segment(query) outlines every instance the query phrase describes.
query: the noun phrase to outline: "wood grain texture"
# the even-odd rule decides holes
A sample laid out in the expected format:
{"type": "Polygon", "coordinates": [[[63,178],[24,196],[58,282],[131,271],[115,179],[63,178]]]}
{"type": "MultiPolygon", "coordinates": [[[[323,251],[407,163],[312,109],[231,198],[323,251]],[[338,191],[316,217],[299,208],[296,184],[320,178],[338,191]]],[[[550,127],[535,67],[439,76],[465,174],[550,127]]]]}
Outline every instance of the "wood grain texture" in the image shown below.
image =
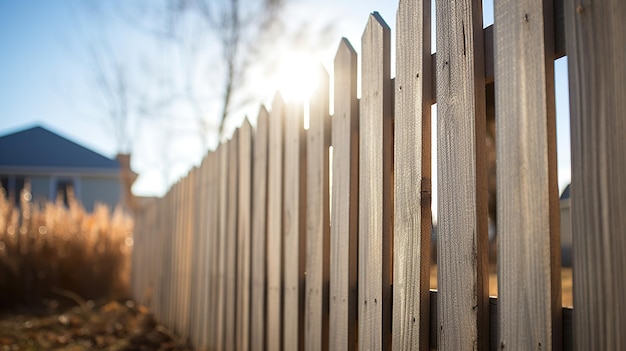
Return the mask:
{"type": "Polygon", "coordinates": [[[236,350],[245,351],[249,350],[250,320],[250,292],[251,286],[250,282],[251,258],[251,204],[252,198],[251,194],[252,178],[252,128],[247,118],[243,123],[238,132],[238,198],[237,207],[237,256],[238,260],[237,267],[237,299],[236,308],[237,312],[236,325],[236,350]]]}
{"type": "Polygon", "coordinates": [[[266,301],[265,297],[266,281],[266,244],[267,186],[268,164],[268,111],[263,107],[259,111],[254,139],[253,162],[253,182],[252,235],[252,248],[251,257],[252,265],[251,272],[252,276],[251,307],[251,325],[250,348],[254,351],[261,351],[265,349],[265,311],[266,301]]]}
{"type": "Polygon", "coordinates": [[[207,229],[205,235],[207,238],[206,246],[204,246],[207,258],[207,268],[206,281],[203,282],[206,290],[205,296],[206,300],[206,304],[203,313],[206,323],[203,333],[205,350],[215,348],[215,339],[214,335],[216,308],[216,273],[218,237],[218,206],[219,196],[217,188],[218,184],[218,154],[215,152],[210,152],[207,158],[207,164],[208,174],[205,181],[205,185],[207,190],[205,194],[205,200],[207,204],[207,209],[205,213],[204,219],[207,229]]]}
{"type": "Polygon", "coordinates": [[[494,25],[497,171],[498,285],[498,321],[500,350],[561,349],[561,289],[558,185],[556,155],[556,126],[554,84],[554,62],[553,1],[527,0],[523,1],[500,1],[495,4],[495,21],[494,25]]]}
{"type": "Polygon", "coordinates": [[[304,288],[306,244],[305,240],[306,178],[306,147],[304,129],[304,107],[297,103],[289,103],[286,108],[285,127],[283,210],[283,234],[284,256],[283,317],[284,328],[283,335],[284,350],[304,350],[304,288]]]}
{"type": "Polygon", "coordinates": [[[268,183],[267,216],[267,302],[266,347],[268,351],[282,350],[281,342],[282,330],[281,312],[282,304],[281,296],[282,288],[282,198],[283,176],[283,143],[284,105],[281,97],[277,94],[273,101],[269,123],[268,156],[268,183]]]}
{"type": "Polygon", "coordinates": [[[438,114],[437,128],[438,166],[438,283],[439,290],[438,319],[439,350],[465,350],[488,349],[488,287],[487,190],[485,164],[485,106],[482,17],[481,1],[477,0],[455,0],[437,3],[437,92],[438,114]]]}
{"type": "Polygon", "coordinates": [[[189,331],[191,343],[197,347],[200,347],[200,333],[199,329],[201,325],[200,313],[201,309],[200,303],[202,294],[200,290],[201,282],[200,272],[202,271],[202,263],[203,257],[200,252],[201,244],[201,239],[199,223],[200,221],[200,211],[201,203],[199,202],[200,196],[200,189],[199,182],[201,178],[201,166],[193,169],[194,174],[191,185],[191,193],[192,199],[190,199],[191,207],[190,239],[191,243],[190,250],[190,261],[195,264],[190,265],[190,298],[189,309],[190,313],[189,318],[189,331]]]}
{"type": "Polygon", "coordinates": [[[333,149],[332,174],[332,195],[330,244],[329,339],[329,349],[335,351],[355,351],[357,346],[357,262],[358,191],[358,124],[357,75],[357,55],[347,39],[343,38],[337,51],[334,63],[334,115],[331,120],[332,126],[331,136],[333,149]]]}
{"type": "Polygon", "coordinates": [[[626,132],[626,45],[626,2],[619,0],[602,0],[598,1],[567,1],[565,9],[569,77],[572,159],[571,207],[573,236],[574,308],[575,349],[580,350],[618,350],[626,348],[626,325],[623,317],[626,312],[626,301],[623,296],[626,289],[626,230],[626,184],[623,177],[626,172],[626,158],[624,136],[626,132]]]}
{"type": "Polygon", "coordinates": [[[392,110],[390,70],[390,29],[378,13],[372,13],[362,38],[362,96],[360,102],[359,183],[359,273],[359,348],[366,350],[389,350],[391,345],[391,292],[392,206],[393,201],[391,179],[393,151],[392,110]]]}
{"type": "Polygon", "coordinates": [[[216,302],[217,310],[215,316],[215,328],[214,332],[215,338],[215,350],[225,350],[225,328],[226,274],[226,255],[227,223],[228,189],[228,150],[229,144],[221,144],[218,149],[218,168],[219,172],[218,179],[219,202],[218,207],[218,224],[217,263],[216,278],[217,295],[216,302]]]}
{"type": "Polygon", "coordinates": [[[238,197],[238,181],[239,177],[238,166],[238,143],[240,130],[237,130],[228,144],[228,191],[227,228],[225,253],[226,259],[226,268],[225,272],[226,278],[225,287],[226,291],[225,300],[225,350],[235,350],[236,344],[235,336],[236,318],[237,276],[237,219],[238,197]]]}
{"type": "Polygon", "coordinates": [[[321,65],[317,72],[318,83],[310,102],[310,120],[306,143],[307,160],[306,175],[306,258],[305,323],[305,350],[328,350],[328,291],[330,262],[329,258],[330,252],[329,172],[330,121],[329,114],[329,79],[328,74],[321,65]]]}
{"type": "Polygon", "coordinates": [[[431,192],[431,83],[432,77],[430,47],[430,0],[421,1],[400,1],[397,16],[397,41],[395,92],[395,144],[394,243],[393,338],[392,342],[394,350],[424,350],[428,349],[430,295],[429,290],[430,278],[431,192]]]}

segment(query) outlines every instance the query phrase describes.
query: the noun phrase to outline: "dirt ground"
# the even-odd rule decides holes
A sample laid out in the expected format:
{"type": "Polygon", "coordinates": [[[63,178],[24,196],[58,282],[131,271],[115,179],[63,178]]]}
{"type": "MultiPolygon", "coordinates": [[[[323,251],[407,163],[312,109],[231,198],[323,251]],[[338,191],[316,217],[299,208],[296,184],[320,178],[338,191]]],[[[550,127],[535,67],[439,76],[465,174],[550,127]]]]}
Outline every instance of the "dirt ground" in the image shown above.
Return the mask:
{"type": "Polygon", "coordinates": [[[64,308],[60,307],[57,301],[47,301],[45,307],[23,309],[0,315],[0,351],[27,350],[113,350],[143,350],[183,351],[191,349],[169,330],[158,324],[146,309],[129,300],[97,303],[88,301],[78,307],[64,308]]]}

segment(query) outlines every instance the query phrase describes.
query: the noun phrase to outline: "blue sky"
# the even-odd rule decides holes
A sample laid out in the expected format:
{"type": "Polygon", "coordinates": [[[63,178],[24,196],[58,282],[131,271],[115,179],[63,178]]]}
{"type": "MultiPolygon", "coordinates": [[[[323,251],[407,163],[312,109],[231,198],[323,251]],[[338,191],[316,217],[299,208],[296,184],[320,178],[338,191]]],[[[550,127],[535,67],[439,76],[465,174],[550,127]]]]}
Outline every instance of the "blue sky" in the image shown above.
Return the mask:
{"type": "MultiPolygon", "coordinates": [[[[77,12],[82,3],[78,0],[23,0],[19,1],[0,0],[0,135],[34,125],[40,124],[111,158],[116,152],[115,143],[104,119],[92,114],[93,110],[86,106],[90,101],[85,92],[91,88],[88,82],[89,68],[86,62],[85,47],[91,31],[96,24],[86,21],[77,21],[77,12]]],[[[394,34],[397,1],[379,1],[369,0],[357,2],[346,0],[291,0],[289,7],[291,21],[296,25],[299,19],[311,19],[311,13],[336,23],[333,34],[336,38],[314,55],[330,69],[334,52],[342,36],[347,37],[356,49],[360,51],[360,38],[370,12],[378,10],[392,29],[392,39],[394,34]]],[[[569,109],[567,97],[567,70],[566,59],[560,59],[555,66],[557,107],[557,124],[559,159],[559,182],[562,188],[569,180],[570,175],[569,136],[569,109]]],[[[134,190],[140,194],[161,194],[165,189],[163,183],[155,180],[159,175],[138,150],[134,155],[139,158],[133,164],[137,171],[143,175],[134,190]]],[[[493,7],[491,1],[486,1],[484,9],[484,21],[486,25],[493,23],[493,7]]],[[[181,174],[194,162],[190,161],[178,167],[181,174]]],[[[129,48],[137,44],[129,41],[129,48]]],[[[248,113],[256,113],[258,106],[248,113]]],[[[191,160],[199,159],[194,156],[186,159],[191,160]]]]}

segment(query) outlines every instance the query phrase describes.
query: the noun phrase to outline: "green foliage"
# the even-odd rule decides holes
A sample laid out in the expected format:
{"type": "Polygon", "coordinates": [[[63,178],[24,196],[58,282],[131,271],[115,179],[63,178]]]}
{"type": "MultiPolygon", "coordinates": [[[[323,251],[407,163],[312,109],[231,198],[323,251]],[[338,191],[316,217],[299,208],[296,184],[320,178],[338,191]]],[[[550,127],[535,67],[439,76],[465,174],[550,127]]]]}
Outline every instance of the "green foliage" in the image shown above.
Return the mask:
{"type": "Polygon", "coordinates": [[[5,308],[28,304],[38,303],[45,298],[59,298],[58,291],[63,290],[72,292],[86,299],[93,299],[105,297],[121,298],[128,295],[129,270],[133,224],[132,219],[117,209],[112,214],[105,205],[97,205],[93,213],[87,213],[81,205],[71,196],[67,208],[60,199],[55,203],[32,203],[28,183],[20,195],[20,206],[13,206],[14,202],[8,199],[4,190],[0,188],[0,307],[5,308]]]}

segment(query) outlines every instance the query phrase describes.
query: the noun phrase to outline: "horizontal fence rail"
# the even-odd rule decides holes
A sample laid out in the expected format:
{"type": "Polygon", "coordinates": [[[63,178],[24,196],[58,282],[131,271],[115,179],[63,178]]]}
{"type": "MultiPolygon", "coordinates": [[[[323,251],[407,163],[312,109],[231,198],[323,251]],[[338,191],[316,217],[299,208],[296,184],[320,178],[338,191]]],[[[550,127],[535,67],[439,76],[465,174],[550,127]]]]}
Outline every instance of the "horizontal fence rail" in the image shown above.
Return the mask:
{"type": "Polygon", "coordinates": [[[481,1],[455,0],[438,3],[436,29],[431,23],[430,0],[400,1],[397,15],[395,79],[391,79],[391,29],[377,12],[369,17],[362,39],[361,99],[357,99],[357,54],[346,39],[341,40],[334,63],[334,115],[329,115],[329,76],[320,68],[319,85],[309,105],[310,127],[305,130],[303,104],[285,102],[276,94],[270,110],[261,107],[254,127],[246,120],[231,139],[206,155],[201,164],[171,187],[164,197],[148,200],[136,213],[132,284],[134,297],[153,311],[157,318],[200,350],[554,350],[624,349],[626,342],[622,317],[626,312],[625,298],[626,194],[622,179],[626,164],[626,84],[626,3],[619,0],[601,0],[587,6],[548,0],[498,1],[495,6],[495,24],[483,30],[481,1]],[[574,257],[574,308],[561,308],[561,269],[557,174],[554,60],[564,55],[568,48],[572,138],[572,198],[574,257]],[[498,298],[489,296],[489,262],[485,122],[489,113],[496,116],[498,298]],[[438,217],[436,246],[432,241],[431,204],[431,105],[437,102],[438,217]],[[431,247],[437,248],[437,290],[431,290],[431,247]],[[437,33],[437,54],[431,54],[431,32],[437,33]]]}

